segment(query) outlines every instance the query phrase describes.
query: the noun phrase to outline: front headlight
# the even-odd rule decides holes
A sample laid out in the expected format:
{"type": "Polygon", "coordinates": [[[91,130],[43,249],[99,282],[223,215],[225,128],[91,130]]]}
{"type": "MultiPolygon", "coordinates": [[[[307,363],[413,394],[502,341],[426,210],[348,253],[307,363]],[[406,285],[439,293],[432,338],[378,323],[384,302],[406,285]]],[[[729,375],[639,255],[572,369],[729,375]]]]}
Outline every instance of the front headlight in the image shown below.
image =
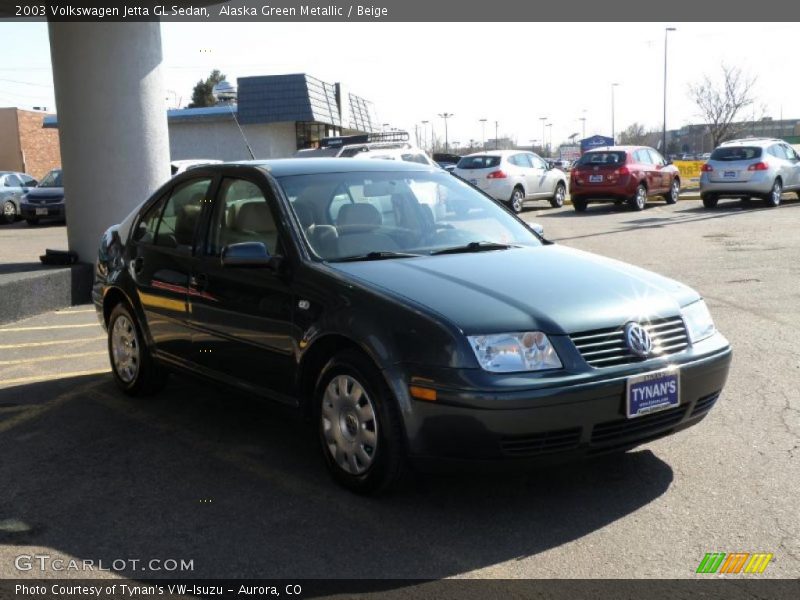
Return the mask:
{"type": "Polygon", "coordinates": [[[704,301],[701,300],[682,308],[681,312],[687,327],[688,334],[691,342],[695,343],[707,338],[714,334],[716,330],[712,317],[704,301]]]}
{"type": "Polygon", "coordinates": [[[513,372],[536,371],[563,368],[561,363],[547,336],[543,333],[537,331],[473,336],[467,336],[480,365],[486,371],[502,373],[513,372]]]}

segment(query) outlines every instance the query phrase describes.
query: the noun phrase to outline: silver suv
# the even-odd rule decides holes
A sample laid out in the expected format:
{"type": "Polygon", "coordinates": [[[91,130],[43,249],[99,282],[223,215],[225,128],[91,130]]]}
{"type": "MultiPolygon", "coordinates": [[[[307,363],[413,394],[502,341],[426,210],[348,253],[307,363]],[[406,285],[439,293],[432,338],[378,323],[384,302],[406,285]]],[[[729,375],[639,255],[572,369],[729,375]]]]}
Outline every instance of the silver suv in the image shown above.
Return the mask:
{"type": "Polygon", "coordinates": [[[702,166],[700,182],[701,197],[706,208],[714,208],[720,198],[738,198],[745,200],[755,197],[764,199],[768,206],[779,206],[783,192],[795,191],[800,199],[800,157],[794,149],[781,139],[750,138],[725,142],[715,149],[708,161],[702,166]]]}

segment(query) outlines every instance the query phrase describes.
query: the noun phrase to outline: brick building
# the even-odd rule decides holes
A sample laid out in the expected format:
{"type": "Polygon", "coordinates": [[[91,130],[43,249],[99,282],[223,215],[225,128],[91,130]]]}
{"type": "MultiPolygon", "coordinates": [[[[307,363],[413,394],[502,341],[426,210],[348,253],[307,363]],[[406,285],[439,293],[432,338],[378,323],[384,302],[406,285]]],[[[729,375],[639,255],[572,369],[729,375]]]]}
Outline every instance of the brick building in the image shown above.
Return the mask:
{"type": "Polygon", "coordinates": [[[44,176],[48,171],[61,165],[58,129],[43,128],[43,120],[47,113],[34,110],[25,110],[11,107],[9,108],[0,108],[0,171],[15,171],[27,173],[38,179],[44,176]]]}

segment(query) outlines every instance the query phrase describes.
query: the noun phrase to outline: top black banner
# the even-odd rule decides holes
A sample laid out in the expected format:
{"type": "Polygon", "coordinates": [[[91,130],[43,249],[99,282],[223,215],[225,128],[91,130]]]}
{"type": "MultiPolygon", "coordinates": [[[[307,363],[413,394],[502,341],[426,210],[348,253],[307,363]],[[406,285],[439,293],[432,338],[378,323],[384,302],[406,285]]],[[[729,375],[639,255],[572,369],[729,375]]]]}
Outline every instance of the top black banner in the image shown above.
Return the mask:
{"type": "Polygon", "coordinates": [[[667,2],[643,3],[639,0],[572,0],[564,2],[517,0],[365,0],[361,3],[350,0],[323,0],[319,3],[278,0],[232,0],[225,2],[174,0],[159,2],[147,0],[41,0],[0,0],[0,19],[33,21],[120,22],[148,21],[197,22],[513,22],[598,22],[598,39],[604,39],[601,22],[618,22],[667,21],[674,22],[769,22],[779,15],[782,22],[800,21],[800,3],[781,0],[761,0],[755,10],[753,3],[742,0],[707,0],[701,3],[694,0],[671,0],[667,2]]]}

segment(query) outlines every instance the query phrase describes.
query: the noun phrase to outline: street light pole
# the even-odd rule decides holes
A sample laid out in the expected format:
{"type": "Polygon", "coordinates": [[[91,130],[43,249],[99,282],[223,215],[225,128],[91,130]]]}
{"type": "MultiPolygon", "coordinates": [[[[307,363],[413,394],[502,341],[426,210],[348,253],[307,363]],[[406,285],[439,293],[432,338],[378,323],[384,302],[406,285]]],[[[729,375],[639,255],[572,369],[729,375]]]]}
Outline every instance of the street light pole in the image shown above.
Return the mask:
{"type": "Polygon", "coordinates": [[[487,120],[486,118],[482,118],[478,120],[481,122],[482,128],[482,139],[481,150],[485,150],[485,127],[487,120]]]}
{"type": "MultiPolygon", "coordinates": [[[[423,132],[423,148],[427,143],[427,127],[429,122],[428,120],[424,120],[422,121],[421,121],[424,127],[423,132]]],[[[433,149],[431,146],[431,154],[433,153],[433,149]]]]}
{"type": "Polygon", "coordinates": [[[495,120],[495,149],[499,149],[498,129],[499,131],[499,121],[495,120]]]}
{"type": "Polygon", "coordinates": [[[587,120],[585,116],[582,117],[578,119],[582,121],[582,139],[586,139],[586,120],[587,120]]]}
{"type": "Polygon", "coordinates": [[[444,120],[445,128],[445,153],[449,153],[448,136],[448,125],[447,120],[455,114],[444,112],[437,115],[444,120]]]}
{"type": "Polygon", "coordinates": [[[612,144],[616,144],[615,133],[615,96],[614,92],[615,88],[620,84],[618,83],[611,83],[611,100],[612,100],[611,104],[612,112],[611,110],[612,126],[612,144]]]}
{"type": "Polygon", "coordinates": [[[676,28],[672,27],[667,27],[665,30],[664,59],[664,76],[663,99],[663,119],[662,142],[661,152],[666,156],[666,113],[667,91],[667,66],[668,34],[672,31],[676,31],[676,28]]]}
{"type": "Polygon", "coordinates": [[[546,142],[546,136],[545,132],[546,122],[548,118],[549,117],[540,117],[539,119],[542,123],[542,144],[543,152],[546,142]]]}
{"type": "Polygon", "coordinates": [[[547,152],[548,157],[552,155],[552,128],[553,124],[549,122],[546,126],[549,130],[550,135],[549,138],[549,142],[547,145],[546,154],[547,152]]]}

